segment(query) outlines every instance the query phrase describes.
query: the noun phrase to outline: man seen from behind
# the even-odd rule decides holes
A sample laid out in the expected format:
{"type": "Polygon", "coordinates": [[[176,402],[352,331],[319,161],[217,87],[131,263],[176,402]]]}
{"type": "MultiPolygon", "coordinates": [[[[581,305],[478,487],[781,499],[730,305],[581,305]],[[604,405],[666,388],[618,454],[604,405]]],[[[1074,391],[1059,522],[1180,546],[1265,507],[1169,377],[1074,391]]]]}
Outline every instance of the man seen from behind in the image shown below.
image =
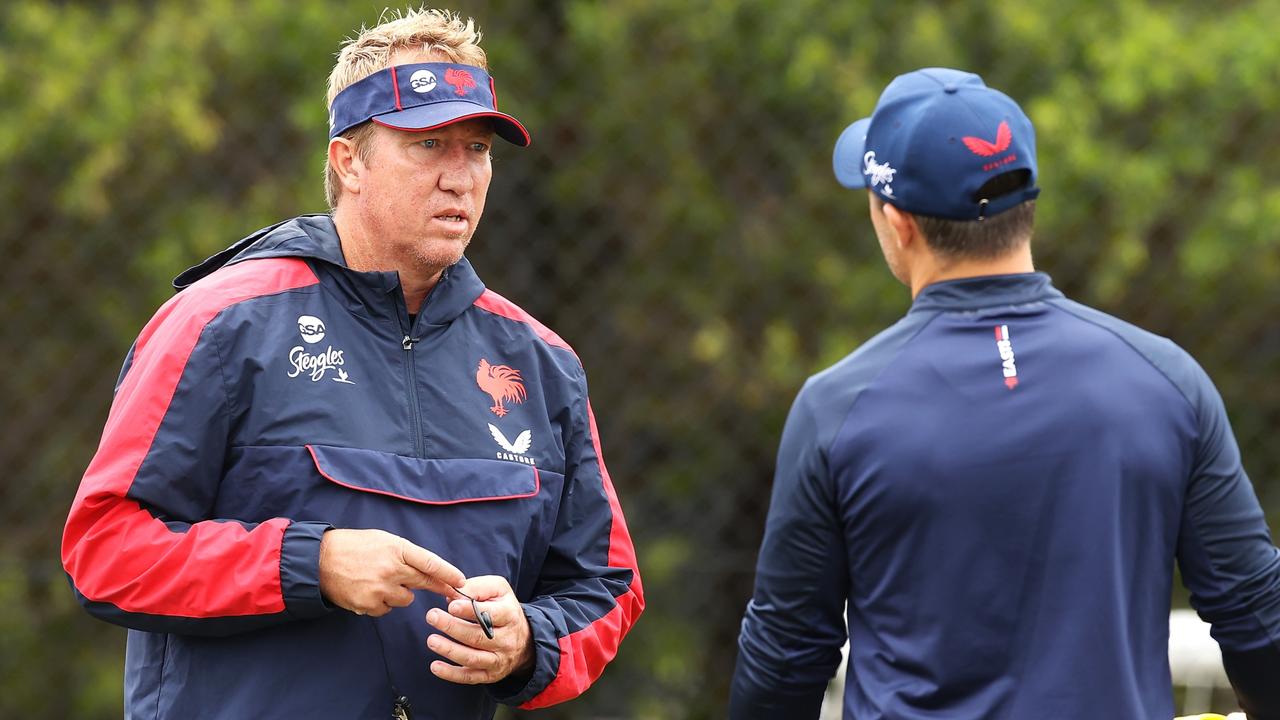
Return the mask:
{"type": "Polygon", "coordinates": [[[1174,713],[1167,646],[1174,562],[1196,608],[1212,628],[1240,703],[1253,720],[1280,718],[1280,557],[1245,471],[1220,397],[1203,369],[1174,343],[1064,297],[1033,264],[1030,247],[1038,187],[1034,130],[1018,104],[971,73],[934,68],[901,75],[886,88],[871,116],[846,128],[835,147],[834,170],[842,186],[867,193],[872,222],[889,268],[910,290],[914,302],[905,317],[832,367],[810,378],[794,403],[784,430],[754,593],[742,624],[730,715],[738,720],[815,718],[847,633],[849,648],[843,715],[849,720],[1171,718],[1174,713]]]}

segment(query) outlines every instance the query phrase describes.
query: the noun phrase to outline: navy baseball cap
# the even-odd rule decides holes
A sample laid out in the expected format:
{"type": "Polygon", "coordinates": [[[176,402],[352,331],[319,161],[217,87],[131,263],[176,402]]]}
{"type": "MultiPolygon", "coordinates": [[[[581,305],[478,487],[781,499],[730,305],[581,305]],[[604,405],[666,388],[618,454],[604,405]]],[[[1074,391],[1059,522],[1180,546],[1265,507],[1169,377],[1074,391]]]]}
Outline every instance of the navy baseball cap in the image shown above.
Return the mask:
{"type": "Polygon", "coordinates": [[[840,184],[850,189],[869,188],[895,207],[915,214],[957,220],[974,220],[995,215],[1038,196],[1034,129],[1028,117],[1011,98],[985,84],[977,74],[943,68],[927,68],[898,76],[883,91],[871,115],[848,126],[838,138],[833,155],[834,172],[840,184]],[[978,192],[990,178],[1013,170],[1028,170],[1025,186],[995,198],[979,197],[978,192]]]}
{"type": "Polygon", "coordinates": [[[450,63],[419,63],[393,66],[369,75],[339,92],[331,104],[329,138],[333,138],[368,120],[391,128],[414,131],[433,129],[456,122],[476,118],[492,118],[496,135],[520,147],[530,145],[530,135],[517,119],[498,110],[493,80],[485,70],[475,66],[450,63]]]}

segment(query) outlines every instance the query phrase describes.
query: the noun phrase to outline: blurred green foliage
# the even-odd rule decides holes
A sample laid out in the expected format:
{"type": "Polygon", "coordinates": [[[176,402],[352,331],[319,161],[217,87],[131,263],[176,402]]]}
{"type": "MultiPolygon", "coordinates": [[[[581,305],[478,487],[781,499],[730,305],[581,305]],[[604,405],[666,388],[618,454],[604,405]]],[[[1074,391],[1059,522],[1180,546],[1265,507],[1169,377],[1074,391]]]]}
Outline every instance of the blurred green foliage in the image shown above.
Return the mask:
{"type": "MultiPolygon", "coordinates": [[[[1280,418],[1280,42],[1280,0],[1228,2],[827,2],[820,0],[551,0],[543,3],[494,1],[455,6],[481,23],[503,106],[531,127],[536,145],[523,154],[499,147],[490,207],[470,255],[484,278],[573,342],[589,370],[609,461],[637,542],[650,608],[599,685],[581,701],[540,715],[572,717],[720,717],[767,499],[778,430],[803,378],[844,355],[905,311],[909,296],[883,268],[861,194],[840,190],[830,174],[830,148],[843,125],[868,113],[885,83],[901,72],[932,64],[970,68],[1020,101],[1037,124],[1042,175],[1036,260],[1068,294],[1175,339],[1194,353],[1219,383],[1273,527],[1280,518],[1280,451],[1271,440],[1280,418]]],[[[123,632],[88,619],[71,598],[57,560],[61,523],[101,427],[120,358],[177,271],[254,229],[292,214],[323,210],[324,83],[340,41],[378,18],[382,6],[363,2],[259,0],[65,2],[9,0],[0,8],[0,242],[7,264],[3,278],[6,431],[0,459],[13,472],[1,494],[6,527],[0,565],[0,717],[119,717],[123,632]]]]}

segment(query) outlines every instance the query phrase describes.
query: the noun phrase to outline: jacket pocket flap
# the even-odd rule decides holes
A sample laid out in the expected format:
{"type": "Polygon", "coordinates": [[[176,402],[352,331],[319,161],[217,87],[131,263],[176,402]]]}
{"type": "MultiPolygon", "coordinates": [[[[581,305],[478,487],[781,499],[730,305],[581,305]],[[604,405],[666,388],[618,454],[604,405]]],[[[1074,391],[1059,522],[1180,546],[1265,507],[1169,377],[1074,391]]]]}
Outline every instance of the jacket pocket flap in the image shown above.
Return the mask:
{"type": "Polygon", "coordinates": [[[332,483],[355,490],[389,496],[412,502],[431,505],[440,505],[525,498],[535,496],[541,487],[537,467],[498,460],[478,459],[423,459],[364,449],[317,445],[306,445],[319,473],[332,483]]]}

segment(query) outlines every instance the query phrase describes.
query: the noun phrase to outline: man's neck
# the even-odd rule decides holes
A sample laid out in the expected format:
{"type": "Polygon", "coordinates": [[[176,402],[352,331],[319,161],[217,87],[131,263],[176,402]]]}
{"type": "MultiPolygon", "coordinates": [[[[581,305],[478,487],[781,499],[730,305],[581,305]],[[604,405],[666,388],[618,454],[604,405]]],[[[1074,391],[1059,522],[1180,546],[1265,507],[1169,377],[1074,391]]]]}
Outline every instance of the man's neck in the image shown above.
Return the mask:
{"type": "Polygon", "coordinates": [[[442,269],[437,269],[433,272],[419,272],[414,268],[387,256],[379,251],[380,245],[373,241],[364,227],[338,208],[332,214],[345,261],[350,269],[362,272],[383,271],[397,272],[407,309],[410,314],[418,314],[427,295],[441,277],[442,269]]]}
{"type": "Polygon", "coordinates": [[[986,276],[1029,273],[1035,272],[1029,242],[1025,242],[1012,252],[998,258],[977,260],[967,259],[944,261],[931,254],[930,260],[911,274],[911,293],[913,300],[924,287],[942,281],[986,276]]]}

